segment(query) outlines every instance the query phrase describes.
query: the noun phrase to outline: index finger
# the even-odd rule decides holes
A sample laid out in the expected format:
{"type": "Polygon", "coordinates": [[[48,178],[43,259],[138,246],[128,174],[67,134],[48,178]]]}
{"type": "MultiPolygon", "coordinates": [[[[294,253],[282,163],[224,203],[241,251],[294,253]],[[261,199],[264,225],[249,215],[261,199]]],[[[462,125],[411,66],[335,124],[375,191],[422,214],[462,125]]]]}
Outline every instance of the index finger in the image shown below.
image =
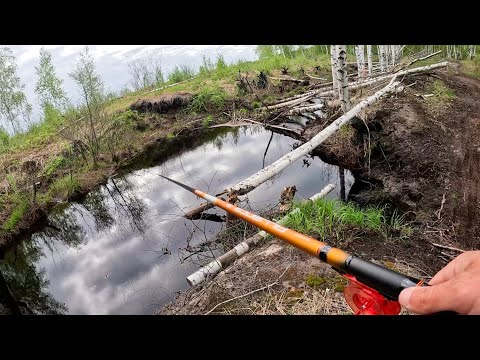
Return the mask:
{"type": "Polygon", "coordinates": [[[447,281],[458,275],[459,273],[463,272],[468,265],[475,259],[480,255],[479,250],[474,252],[466,252],[459,255],[438,272],[429,282],[430,285],[437,285],[447,281]]]}

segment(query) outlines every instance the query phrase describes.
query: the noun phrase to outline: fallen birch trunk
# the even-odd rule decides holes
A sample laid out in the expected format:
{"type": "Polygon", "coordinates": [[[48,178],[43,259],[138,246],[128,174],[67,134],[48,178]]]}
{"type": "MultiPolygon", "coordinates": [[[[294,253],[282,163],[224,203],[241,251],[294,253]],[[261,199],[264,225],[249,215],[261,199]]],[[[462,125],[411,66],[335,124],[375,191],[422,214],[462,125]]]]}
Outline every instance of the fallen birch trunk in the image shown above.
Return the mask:
{"type": "Polygon", "coordinates": [[[318,80],[322,80],[324,81],[327,79],[323,78],[317,77],[311,75],[307,73],[306,76],[312,79],[318,80]]]}
{"type": "Polygon", "coordinates": [[[423,57],[418,58],[406,64],[401,66],[399,69],[395,70],[394,69],[394,73],[396,73],[401,70],[412,65],[413,64],[418,61],[421,61],[427,59],[436,55],[442,53],[442,49],[441,51],[438,51],[432,54],[427,55],[423,57]]]}
{"type": "MultiPolygon", "coordinates": [[[[187,277],[186,279],[190,286],[194,286],[198,285],[219,272],[228,266],[240,257],[258,245],[260,241],[267,237],[268,235],[265,231],[261,231],[247,239],[216,259],[187,277]]],[[[314,195],[308,200],[312,201],[324,197],[334,189],[335,185],[329,183],[321,192],[314,195]]],[[[285,216],[276,223],[283,225],[292,214],[296,213],[300,210],[297,208],[285,216]]]]}
{"type": "Polygon", "coordinates": [[[286,78],[281,78],[268,76],[270,79],[280,81],[289,81],[299,83],[305,84],[303,83],[308,83],[308,80],[303,80],[290,77],[286,78]]]}
{"type": "Polygon", "coordinates": [[[322,104],[318,104],[310,106],[307,106],[296,108],[289,110],[287,114],[290,115],[298,115],[305,112],[313,112],[322,109],[324,106],[323,102],[322,104]]]}
{"type": "Polygon", "coordinates": [[[271,102],[266,103],[266,105],[270,107],[271,106],[283,103],[288,102],[295,99],[302,98],[313,93],[316,93],[316,90],[311,90],[304,93],[299,94],[286,98],[271,102]]]}
{"type": "Polygon", "coordinates": [[[187,79],[180,82],[179,82],[172,84],[161,87],[145,92],[144,95],[153,92],[165,89],[166,88],[172,87],[189,81],[195,79],[195,77],[194,77],[187,79]]]}
{"type": "MultiPolygon", "coordinates": [[[[373,79],[366,79],[362,81],[350,83],[348,86],[349,91],[350,90],[368,86],[380,81],[387,80],[396,76],[400,77],[405,75],[433,70],[439,68],[448,66],[448,62],[443,62],[441,63],[435,64],[428,66],[416,68],[395,73],[391,73],[386,75],[374,77],[373,79]]],[[[319,92],[318,95],[322,96],[333,95],[335,94],[334,90],[330,90],[325,92],[319,92]]]]}
{"type": "MultiPolygon", "coordinates": [[[[402,71],[395,73],[391,73],[383,75],[379,74],[369,78],[364,79],[361,81],[353,82],[348,85],[349,90],[357,89],[371,85],[384,80],[389,79],[395,76],[401,76],[416,73],[424,72],[447,66],[449,62],[444,62],[436,64],[402,71]]],[[[268,109],[274,109],[289,106],[297,105],[314,97],[327,96],[334,96],[336,91],[334,90],[329,90],[319,89],[307,92],[303,94],[296,95],[290,98],[284,99],[279,103],[268,105],[268,109]]]]}
{"type": "Polygon", "coordinates": [[[233,192],[240,196],[247,193],[275,175],[284,169],[292,163],[310,152],[339,130],[342,126],[346,124],[362,110],[379,99],[384,95],[394,90],[400,83],[391,81],[391,83],[368,98],[362,101],[319,133],[308,142],[280,158],[272,164],[268,166],[239,183],[227,189],[227,192],[233,192]]]}
{"type": "Polygon", "coordinates": [[[315,94],[313,91],[312,93],[308,93],[302,97],[289,101],[280,103],[273,105],[268,105],[268,109],[270,109],[270,110],[288,106],[292,106],[300,104],[308,100],[314,96],[315,94]]]}

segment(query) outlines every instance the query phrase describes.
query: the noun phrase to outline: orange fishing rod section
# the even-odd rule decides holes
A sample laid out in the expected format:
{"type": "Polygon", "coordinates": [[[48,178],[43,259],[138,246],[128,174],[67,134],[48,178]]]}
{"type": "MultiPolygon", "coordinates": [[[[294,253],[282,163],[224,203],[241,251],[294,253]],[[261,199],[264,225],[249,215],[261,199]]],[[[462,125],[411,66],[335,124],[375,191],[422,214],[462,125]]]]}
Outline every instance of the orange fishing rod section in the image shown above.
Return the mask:
{"type": "Polygon", "coordinates": [[[310,255],[317,257],[325,257],[322,260],[338,269],[343,270],[347,259],[350,255],[342,250],[328,246],[327,244],[318,240],[277,224],[258,215],[253,214],[248,211],[198,190],[194,190],[194,193],[199,196],[239,218],[257,227],[278,238],[287,242],[310,255]]]}
{"type": "MultiPolygon", "coordinates": [[[[332,247],[327,244],[258,216],[238,207],[199,190],[195,189],[164,176],[159,175],[167,180],[176,184],[245,221],[261,229],[274,236],[287,242],[305,252],[327,263],[344,275],[348,275],[349,279],[368,287],[373,291],[377,291],[387,298],[387,301],[394,301],[398,300],[398,296],[404,288],[415,286],[427,286],[429,285],[418,279],[404,275],[353,255],[351,255],[340,249],[332,247]]],[[[366,298],[362,298],[363,294],[357,293],[352,295],[352,302],[365,306],[370,300],[366,298]]],[[[398,302],[395,308],[395,312],[399,313],[400,309],[398,302]]]]}

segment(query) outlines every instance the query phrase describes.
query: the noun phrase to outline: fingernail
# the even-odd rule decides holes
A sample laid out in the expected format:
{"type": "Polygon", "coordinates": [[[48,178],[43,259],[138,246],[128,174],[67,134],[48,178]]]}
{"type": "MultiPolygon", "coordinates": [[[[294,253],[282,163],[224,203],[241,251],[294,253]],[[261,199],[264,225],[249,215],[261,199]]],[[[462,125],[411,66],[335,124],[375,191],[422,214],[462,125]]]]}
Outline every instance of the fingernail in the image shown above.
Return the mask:
{"type": "Polygon", "coordinates": [[[414,287],[410,287],[405,289],[400,293],[399,297],[399,301],[402,306],[408,309],[410,304],[410,300],[413,290],[414,292],[414,287]]]}

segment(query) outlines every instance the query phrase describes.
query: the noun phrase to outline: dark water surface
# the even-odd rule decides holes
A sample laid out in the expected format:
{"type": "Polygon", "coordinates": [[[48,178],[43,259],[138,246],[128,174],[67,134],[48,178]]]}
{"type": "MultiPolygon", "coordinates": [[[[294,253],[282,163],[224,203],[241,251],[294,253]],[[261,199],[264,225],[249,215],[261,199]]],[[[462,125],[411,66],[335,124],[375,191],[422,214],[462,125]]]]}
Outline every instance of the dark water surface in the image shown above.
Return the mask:
{"type": "MultiPolygon", "coordinates": [[[[20,244],[16,252],[8,253],[1,268],[13,291],[37,313],[101,314],[150,314],[175,296],[175,292],[188,288],[185,278],[215,255],[214,251],[196,255],[183,259],[192,254],[184,249],[213,237],[226,223],[201,220],[190,221],[181,216],[185,211],[203,201],[192,194],[158,176],[162,174],[207,192],[214,194],[242,180],[275,161],[299,143],[294,139],[256,127],[243,127],[230,130],[220,130],[216,138],[156,166],[138,170],[112,180],[90,193],[82,203],[72,203],[49,216],[50,226],[20,244]],[[268,151],[264,159],[264,153],[270,141],[268,151]]],[[[328,198],[340,197],[339,169],[308,156],[294,163],[282,172],[247,195],[248,203],[244,201],[238,205],[256,211],[277,205],[283,186],[297,185],[296,199],[307,198],[318,192],[330,182],[337,186],[328,198]]],[[[347,194],[353,182],[351,173],[345,170],[345,186],[347,194]]],[[[223,216],[221,211],[209,211],[223,216]]]]}

